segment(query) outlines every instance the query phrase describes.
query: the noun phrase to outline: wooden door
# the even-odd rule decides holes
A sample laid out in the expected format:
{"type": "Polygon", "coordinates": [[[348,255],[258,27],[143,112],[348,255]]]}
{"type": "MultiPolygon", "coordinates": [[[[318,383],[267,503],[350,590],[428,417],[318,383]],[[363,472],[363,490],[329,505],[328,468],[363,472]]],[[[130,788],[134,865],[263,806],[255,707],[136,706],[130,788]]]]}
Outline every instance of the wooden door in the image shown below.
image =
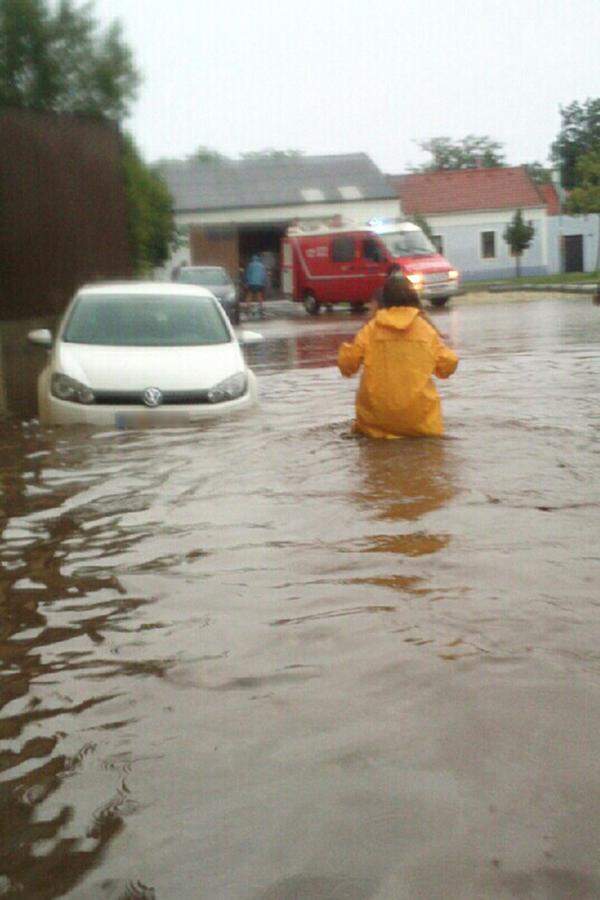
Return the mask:
{"type": "Polygon", "coordinates": [[[583,235],[570,235],[564,237],[565,265],[565,272],[581,272],[584,270],[583,261],[583,235]]]}

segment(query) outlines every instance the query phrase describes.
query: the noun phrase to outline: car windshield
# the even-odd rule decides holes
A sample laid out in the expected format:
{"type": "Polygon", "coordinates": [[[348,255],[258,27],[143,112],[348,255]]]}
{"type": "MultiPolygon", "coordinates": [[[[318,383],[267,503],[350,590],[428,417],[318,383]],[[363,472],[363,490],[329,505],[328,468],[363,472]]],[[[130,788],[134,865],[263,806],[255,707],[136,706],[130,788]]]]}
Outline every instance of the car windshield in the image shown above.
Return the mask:
{"type": "Polygon", "coordinates": [[[185,297],[169,295],[97,295],[89,294],[79,298],[72,310],[62,338],[65,342],[111,346],[187,346],[220,344],[230,342],[232,338],[215,301],[210,297],[185,297]]]}
{"type": "Polygon", "coordinates": [[[210,286],[223,286],[232,282],[224,268],[183,268],[180,273],[178,279],[181,283],[210,286]]]}
{"type": "Polygon", "coordinates": [[[427,255],[431,255],[437,252],[435,248],[421,230],[404,230],[396,232],[379,234],[379,236],[394,257],[412,255],[420,256],[427,255]]]}

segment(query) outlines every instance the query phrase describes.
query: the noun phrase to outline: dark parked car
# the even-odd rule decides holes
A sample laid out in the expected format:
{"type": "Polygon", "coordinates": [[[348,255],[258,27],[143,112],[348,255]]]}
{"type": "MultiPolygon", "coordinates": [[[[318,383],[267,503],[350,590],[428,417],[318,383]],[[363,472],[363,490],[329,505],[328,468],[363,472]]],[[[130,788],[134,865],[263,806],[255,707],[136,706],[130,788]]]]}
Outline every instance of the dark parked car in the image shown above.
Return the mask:
{"type": "Polygon", "coordinates": [[[175,280],[180,283],[206,287],[217,298],[233,324],[240,324],[240,304],[238,294],[234,283],[225,268],[217,266],[185,266],[180,268],[175,280]]]}

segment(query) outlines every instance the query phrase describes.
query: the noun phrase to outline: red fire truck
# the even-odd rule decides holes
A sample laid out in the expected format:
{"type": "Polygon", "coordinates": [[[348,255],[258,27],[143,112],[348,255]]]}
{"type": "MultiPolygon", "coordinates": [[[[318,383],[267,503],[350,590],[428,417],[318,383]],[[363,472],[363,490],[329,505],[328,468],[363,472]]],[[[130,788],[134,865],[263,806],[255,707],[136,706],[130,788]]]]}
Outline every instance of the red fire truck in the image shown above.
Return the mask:
{"type": "Polygon", "coordinates": [[[418,226],[408,221],[389,221],[383,222],[372,222],[366,225],[346,224],[335,225],[315,224],[293,226],[288,229],[282,245],[282,285],[284,294],[303,304],[310,314],[317,315],[322,305],[330,306],[344,301],[355,308],[362,308],[380,288],[390,271],[398,266],[413,284],[423,298],[437,306],[442,306],[458,291],[459,274],[437,250],[418,226]]]}

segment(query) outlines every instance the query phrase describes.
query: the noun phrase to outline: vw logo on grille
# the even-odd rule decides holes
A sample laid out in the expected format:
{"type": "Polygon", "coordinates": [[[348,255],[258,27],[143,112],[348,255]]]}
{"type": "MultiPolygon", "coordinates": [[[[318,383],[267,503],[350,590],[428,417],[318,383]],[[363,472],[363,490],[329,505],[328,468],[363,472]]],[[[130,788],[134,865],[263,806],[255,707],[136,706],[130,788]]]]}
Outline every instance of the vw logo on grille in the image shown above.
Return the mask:
{"type": "Polygon", "coordinates": [[[163,394],[157,387],[150,387],[145,390],[142,395],[143,403],[148,407],[155,408],[162,404],[163,400],[163,394]]]}

